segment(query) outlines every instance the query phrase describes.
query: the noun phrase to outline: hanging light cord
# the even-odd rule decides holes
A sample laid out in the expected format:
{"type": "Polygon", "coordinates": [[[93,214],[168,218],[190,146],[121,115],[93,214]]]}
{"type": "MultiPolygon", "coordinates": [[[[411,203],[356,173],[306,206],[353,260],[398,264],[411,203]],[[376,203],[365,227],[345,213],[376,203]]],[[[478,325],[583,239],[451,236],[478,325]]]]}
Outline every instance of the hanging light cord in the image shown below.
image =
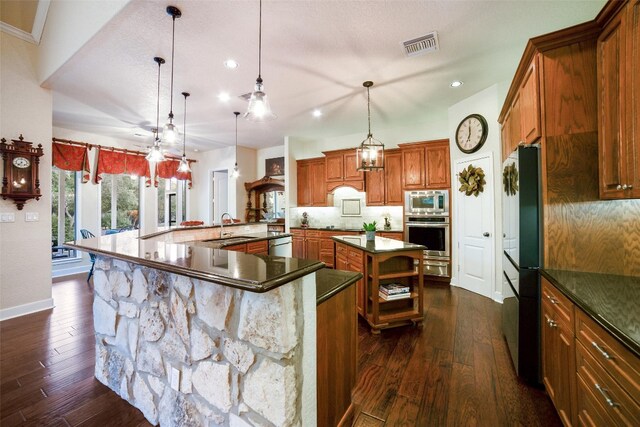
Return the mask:
{"type": "Polygon", "coordinates": [[[162,59],[160,57],[157,61],[158,65],[158,72],[157,99],[157,120],[155,132],[156,136],[156,141],[159,141],[159,123],[160,95],[160,68],[162,63],[162,59]]]}
{"type": "Polygon", "coordinates": [[[235,165],[237,168],[237,138],[238,134],[237,130],[238,118],[239,112],[234,112],[235,116],[235,165]]]}
{"type": "Polygon", "coordinates": [[[186,157],[186,125],[187,105],[187,98],[189,94],[185,92],[183,92],[184,98],[184,108],[183,129],[183,157],[186,157]]]}
{"type": "Polygon", "coordinates": [[[259,3],[259,69],[258,82],[262,83],[261,74],[261,35],[262,15],[262,0],[260,0],[259,3]]]}
{"type": "Polygon", "coordinates": [[[175,35],[175,23],[176,17],[175,13],[172,17],[173,24],[172,25],[172,43],[171,66],[171,73],[170,96],[170,109],[169,118],[171,122],[174,117],[172,109],[173,101],[173,94],[174,72],[174,57],[175,35]]]}
{"type": "Polygon", "coordinates": [[[367,96],[368,114],[368,137],[372,137],[371,131],[370,108],[370,100],[369,87],[367,87],[367,96]]]}

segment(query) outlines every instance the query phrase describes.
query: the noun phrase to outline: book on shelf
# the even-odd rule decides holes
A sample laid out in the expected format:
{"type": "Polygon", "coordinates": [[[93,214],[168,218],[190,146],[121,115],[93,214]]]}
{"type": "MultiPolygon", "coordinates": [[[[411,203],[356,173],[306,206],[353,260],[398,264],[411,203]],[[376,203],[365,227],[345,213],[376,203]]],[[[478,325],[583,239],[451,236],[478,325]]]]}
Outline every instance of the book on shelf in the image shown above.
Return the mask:
{"type": "Polygon", "coordinates": [[[390,295],[384,294],[383,292],[379,292],[379,297],[386,301],[389,301],[398,300],[410,298],[411,294],[410,292],[403,293],[390,295]]]}
{"type": "Polygon", "coordinates": [[[379,285],[379,291],[387,295],[391,295],[409,293],[411,288],[407,285],[395,283],[391,283],[389,284],[383,284],[379,285]]]}

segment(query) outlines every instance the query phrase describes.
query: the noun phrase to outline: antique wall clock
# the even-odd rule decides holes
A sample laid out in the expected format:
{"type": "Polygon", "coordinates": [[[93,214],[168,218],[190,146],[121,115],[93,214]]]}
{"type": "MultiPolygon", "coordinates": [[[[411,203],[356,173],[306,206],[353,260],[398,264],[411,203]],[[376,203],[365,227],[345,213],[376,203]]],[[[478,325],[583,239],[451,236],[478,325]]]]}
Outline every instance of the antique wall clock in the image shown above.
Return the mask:
{"type": "Polygon", "coordinates": [[[22,210],[27,200],[35,198],[37,201],[41,197],[39,175],[39,160],[43,153],[42,146],[40,143],[37,148],[33,148],[31,142],[24,141],[21,134],[18,140],[12,140],[12,144],[7,144],[5,138],[1,138],[0,147],[4,168],[3,167],[2,190],[0,195],[4,200],[9,199],[13,199],[17,206],[18,210],[22,210]]]}
{"type": "Polygon", "coordinates": [[[455,136],[457,147],[464,153],[469,154],[479,150],[486,140],[488,133],[488,126],[485,118],[479,114],[471,114],[461,121],[457,128],[455,136]]]}

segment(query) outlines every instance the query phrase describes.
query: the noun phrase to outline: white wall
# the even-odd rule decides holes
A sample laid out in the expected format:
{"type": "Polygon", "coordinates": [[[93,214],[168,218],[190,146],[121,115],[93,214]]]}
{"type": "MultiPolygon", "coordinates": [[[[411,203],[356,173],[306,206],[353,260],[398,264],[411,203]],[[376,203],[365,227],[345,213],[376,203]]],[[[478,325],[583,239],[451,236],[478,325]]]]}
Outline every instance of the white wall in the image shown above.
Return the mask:
{"type": "Polygon", "coordinates": [[[452,222],[452,284],[458,284],[457,270],[458,260],[458,240],[457,231],[462,219],[456,216],[454,202],[459,185],[455,172],[455,164],[457,160],[489,152],[493,152],[494,170],[493,186],[495,205],[495,226],[494,235],[495,271],[493,288],[494,300],[502,301],[502,191],[500,127],[497,121],[509,84],[500,83],[492,86],[450,107],[448,111],[449,119],[449,128],[448,132],[450,143],[451,162],[452,222]],[[481,114],[487,120],[489,128],[487,139],[483,146],[478,152],[468,155],[461,152],[455,142],[455,132],[459,123],[467,116],[474,113],[481,114]]]}
{"type": "Polygon", "coordinates": [[[12,200],[0,200],[0,212],[15,213],[15,223],[0,223],[0,320],[52,307],[51,289],[51,159],[52,113],[52,96],[50,91],[39,86],[36,69],[38,47],[0,31],[0,85],[2,93],[0,100],[0,135],[8,140],[18,138],[21,133],[26,140],[43,146],[44,156],[40,158],[40,186],[42,197],[38,200],[28,200],[20,212],[12,200]],[[25,212],[36,212],[39,216],[38,222],[25,222],[25,212]]]}

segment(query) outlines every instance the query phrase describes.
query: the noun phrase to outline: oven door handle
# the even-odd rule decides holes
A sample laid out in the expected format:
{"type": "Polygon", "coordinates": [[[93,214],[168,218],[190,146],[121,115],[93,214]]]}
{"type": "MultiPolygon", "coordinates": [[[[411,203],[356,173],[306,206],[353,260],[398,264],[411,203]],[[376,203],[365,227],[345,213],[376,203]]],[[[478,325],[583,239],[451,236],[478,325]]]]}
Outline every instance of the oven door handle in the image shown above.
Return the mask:
{"type": "Polygon", "coordinates": [[[449,223],[434,223],[430,224],[420,223],[406,223],[406,227],[412,227],[433,228],[447,228],[449,227],[449,223]]]}

